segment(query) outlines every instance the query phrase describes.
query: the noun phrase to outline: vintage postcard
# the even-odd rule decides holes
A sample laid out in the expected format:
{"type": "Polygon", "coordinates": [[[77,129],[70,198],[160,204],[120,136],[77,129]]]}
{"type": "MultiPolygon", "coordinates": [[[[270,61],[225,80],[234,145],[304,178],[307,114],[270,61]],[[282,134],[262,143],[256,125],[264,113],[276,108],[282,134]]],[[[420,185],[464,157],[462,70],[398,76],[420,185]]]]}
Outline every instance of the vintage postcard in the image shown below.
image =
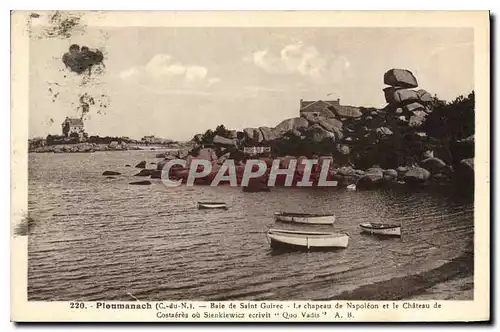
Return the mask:
{"type": "Polygon", "coordinates": [[[119,321],[154,322],[462,322],[490,320],[490,64],[489,11],[449,12],[123,12],[13,11],[12,16],[12,111],[11,320],[16,322],[119,321]]]}

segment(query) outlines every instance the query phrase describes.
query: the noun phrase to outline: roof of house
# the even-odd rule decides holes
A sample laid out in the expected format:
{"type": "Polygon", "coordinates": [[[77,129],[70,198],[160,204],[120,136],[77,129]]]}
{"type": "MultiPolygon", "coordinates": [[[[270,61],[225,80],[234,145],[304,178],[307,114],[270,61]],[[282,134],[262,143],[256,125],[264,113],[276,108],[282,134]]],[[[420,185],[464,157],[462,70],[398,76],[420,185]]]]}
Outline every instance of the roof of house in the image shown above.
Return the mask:
{"type": "Polygon", "coordinates": [[[339,105],[339,100],[329,101],[320,100],[312,101],[303,101],[302,99],[301,104],[301,108],[300,110],[302,111],[317,103],[322,102],[330,106],[337,105],[339,105]]]}
{"type": "Polygon", "coordinates": [[[83,120],[80,118],[71,118],[67,117],[63,123],[69,122],[70,125],[75,126],[83,126],[83,120]]]}

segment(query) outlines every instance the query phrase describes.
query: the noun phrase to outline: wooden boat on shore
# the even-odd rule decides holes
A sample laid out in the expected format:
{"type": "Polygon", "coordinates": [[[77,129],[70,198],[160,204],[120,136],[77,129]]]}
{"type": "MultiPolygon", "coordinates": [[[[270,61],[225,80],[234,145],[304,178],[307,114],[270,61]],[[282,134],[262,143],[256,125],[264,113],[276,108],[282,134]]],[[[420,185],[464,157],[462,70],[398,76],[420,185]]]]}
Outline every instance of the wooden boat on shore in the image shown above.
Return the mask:
{"type": "Polygon", "coordinates": [[[275,220],[278,221],[295,223],[312,224],[321,224],[326,225],[333,224],[336,218],[334,214],[314,214],[304,213],[282,212],[275,212],[274,215],[275,220]]]}
{"type": "Polygon", "coordinates": [[[270,241],[271,247],[275,248],[288,246],[305,249],[317,249],[340,248],[346,248],[348,245],[349,235],[345,233],[316,232],[308,231],[302,231],[279,229],[269,229],[267,232],[267,236],[270,241]]]}
{"type": "Polygon", "coordinates": [[[359,225],[363,232],[379,235],[397,236],[401,236],[401,225],[399,224],[393,224],[373,223],[363,223],[359,225]]]}
{"type": "Polygon", "coordinates": [[[197,202],[197,205],[198,209],[227,209],[227,207],[226,203],[222,202],[197,202]]]}

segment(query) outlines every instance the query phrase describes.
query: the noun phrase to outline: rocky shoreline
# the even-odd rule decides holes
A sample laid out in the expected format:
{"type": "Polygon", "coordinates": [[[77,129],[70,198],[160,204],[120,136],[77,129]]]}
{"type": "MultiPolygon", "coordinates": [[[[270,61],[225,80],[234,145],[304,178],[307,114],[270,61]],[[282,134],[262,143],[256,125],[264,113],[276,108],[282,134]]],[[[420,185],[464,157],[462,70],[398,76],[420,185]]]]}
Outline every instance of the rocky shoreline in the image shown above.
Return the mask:
{"type": "MultiPolygon", "coordinates": [[[[109,144],[105,144],[89,143],[85,142],[83,143],[69,144],[47,145],[32,147],[30,146],[28,150],[29,153],[90,153],[100,151],[116,151],[139,150],[155,150],[159,148],[156,145],[151,147],[135,144],[130,144],[123,142],[120,143],[116,142],[112,142],[109,144]]],[[[172,149],[187,148],[182,144],[176,144],[161,147],[167,149],[172,149]]]]}
{"type": "MultiPolygon", "coordinates": [[[[226,129],[223,125],[194,136],[190,142],[175,145],[176,150],[156,155],[162,160],[158,162],[155,169],[147,169],[144,161],[138,168],[144,168],[136,175],[142,177],[161,178],[162,168],[171,159],[185,159],[185,167],[177,165],[169,170],[169,179],[186,181],[192,161],[198,159],[209,161],[212,167],[210,174],[202,178],[197,178],[194,184],[203,185],[211,184],[217,173],[226,160],[234,161],[239,186],[247,159],[260,159],[268,165],[268,171],[255,181],[258,192],[270,190],[261,184],[267,183],[272,162],[279,158],[281,168],[287,168],[293,158],[297,164],[292,187],[304,176],[303,159],[315,159],[318,165],[313,168],[310,178],[315,186],[321,173],[322,160],[330,158],[330,166],[326,173],[328,181],[337,181],[339,188],[355,184],[357,188],[376,188],[391,184],[424,186],[430,184],[459,184],[473,194],[474,182],[474,134],[475,104],[473,91],[466,97],[461,96],[450,102],[441,101],[423,89],[415,90],[418,86],[417,80],[411,71],[404,69],[391,69],[384,74],[383,81],[388,87],[383,89],[387,105],[382,109],[347,106],[325,103],[325,107],[311,111],[301,110],[299,117],[284,120],[274,127],[246,128],[240,131],[226,129]]],[[[113,141],[107,145],[87,143],[36,147],[29,152],[52,152],[56,153],[137,150],[142,148],[136,145],[113,141]]],[[[278,176],[276,186],[284,185],[285,176],[278,176]]]]}
{"type": "Polygon", "coordinates": [[[141,149],[137,146],[130,146],[126,144],[118,144],[114,145],[108,144],[84,143],[78,143],[76,144],[70,144],[48,145],[29,149],[29,152],[34,153],[90,153],[98,151],[114,151],[133,150],[137,150],[141,149]]]}
{"type": "MultiPolygon", "coordinates": [[[[327,106],[319,112],[301,112],[300,117],[286,119],[273,128],[268,127],[246,128],[241,131],[227,130],[223,125],[193,137],[194,148],[189,151],[184,150],[159,162],[155,177],[169,159],[186,159],[186,168],[177,168],[170,170],[170,176],[185,181],[192,159],[207,159],[212,165],[212,172],[207,177],[197,180],[196,184],[206,184],[211,182],[220,166],[228,159],[234,159],[238,180],[247,159],[261,159],[270,165],[274,159],[280,159],[280,168],[287,168],[291,159],[296,159],[299,166],[301,159],[321,159],[328,158],[332,160],[327,179],[338,181],[340,187],[355,184],[360,188],[370,188],[392,183],[417,185],[457,183],[469,188],[474,187],[474,92],[466,97],[461,96],[451,102],[443,102],[423,89],[413,90],[419,85],[413,73],[405,69],[391,69],[385,73],[383,80],[388,86],[382,90],[388,104],[382,109],[335,105],[327,106]],[[268,147],[270,151],[251,155],[243,152],[250,147],[268,147]]],[[[294,177],[294,183],[301,179],[302,174],[299,168],[294,177]]],[[[312,172],[312,180],[317,179],[319,169],[312,172]]],[[[266,181],[267,173],[261,180],[266,181]]],[[[278,178],[277,185],[282,181],[278,178]]]]}

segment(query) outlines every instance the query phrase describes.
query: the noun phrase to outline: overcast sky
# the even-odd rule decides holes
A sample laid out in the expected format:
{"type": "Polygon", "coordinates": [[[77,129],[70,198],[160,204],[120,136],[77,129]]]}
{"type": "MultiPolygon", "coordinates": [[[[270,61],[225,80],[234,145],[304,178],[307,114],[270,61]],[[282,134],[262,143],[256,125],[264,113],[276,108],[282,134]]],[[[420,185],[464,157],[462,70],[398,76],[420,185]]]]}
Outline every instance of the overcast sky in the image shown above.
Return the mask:
{"type": "Polygon", "coordinates": [[[390,68],[408,68],[416,75],[420,87],[448,101],[473,90],[473,30],[454,28],[259,28],[166,28],[128,27],[124,28],[87,29],[84,34],[68,39],[32,39],[30,53],[30,137],[61,133],[61,123],[66,116],[77,116],[78,96],[86,92],[108,104],[104,114],[97,114],[98,104],[93,107],[85,121],[85,129],[90,135],[139,137],[152,134],[160,137],[182,140],[190,139],[195,134],[223,123],[229,129],[242,129],[246,127],[274,126],[284,119],[298,116],[300,99],[341,99],[341,104],[361,106],[385,107],[383,75],[390,68]],[[65,71],[61,58],[72,43],[104,49],[106,66],[103,73],[82,87],[79,75],[65,71]]]}

